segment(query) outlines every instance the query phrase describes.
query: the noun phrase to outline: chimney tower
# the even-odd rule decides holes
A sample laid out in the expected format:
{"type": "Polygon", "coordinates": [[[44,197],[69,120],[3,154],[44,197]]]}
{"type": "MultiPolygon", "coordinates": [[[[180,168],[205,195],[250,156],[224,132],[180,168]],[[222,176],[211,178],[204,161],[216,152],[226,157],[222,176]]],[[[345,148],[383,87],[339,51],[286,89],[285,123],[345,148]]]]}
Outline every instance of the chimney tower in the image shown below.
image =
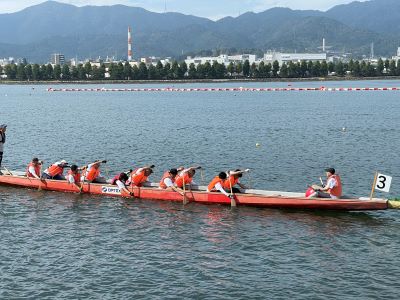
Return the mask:
{"type": "Polygon", "coordinates": [[[323,38],[322,51],[325,52],[326,52],[326,43],[325,38],[323,38]]]}
{"type": "Polygon", "coordinates": [[[129,25],[128,30],[128,61],[132,61],[132,39],[131,28],[129,25]]]}

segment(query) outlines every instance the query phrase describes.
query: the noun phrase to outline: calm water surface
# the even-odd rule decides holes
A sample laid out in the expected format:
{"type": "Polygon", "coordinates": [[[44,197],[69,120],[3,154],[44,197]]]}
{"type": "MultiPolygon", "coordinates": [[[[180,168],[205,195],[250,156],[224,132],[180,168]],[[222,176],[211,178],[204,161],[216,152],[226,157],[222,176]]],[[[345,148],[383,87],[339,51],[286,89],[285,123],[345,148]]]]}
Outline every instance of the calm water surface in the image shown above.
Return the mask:
{"type": "MultiPolygon", "coordinates": [[[[117,299],[138,298],[161,299],[379,299],[399,299],[400,291],[396,283],[400,273],[400,261],[396,255],[400,246],[400,212],[342,213],[311,212],[242,208],[232,211],[229,207],[175,204],[156,201],[126,200],[0,187],[0,298],[5,299],[29,298],[34,299],[117,299]]],[[[377,194],[382,197],[399,197],[400,92],[291,92],[261,93],[254,92],[154,93],[48,93],[45,86],[0,86],[0,122],[9,124],[4,164],[7,168],[23,170],[33,156],[38,156],[49,163],[61,159],[81,164],[98,159],[107,159],[110,163],[104,173],[111,176],[123,170],[151,163],[158,167],[153,180],[158,180],[164,170],[177,165],[201,164],[205,169],[204,179],[198,176],[197,183],[207,183],[217,172],[229,168],[244,167],[252,169],[251,178],[245,177],[243,181],[255,188],[304,192],[307,183],[316,182],[326,166],[334,166],[342,176],[346,195],[368,196],[374,171],[378,170],[394,177],[391,194],[377,194]]],[[[398,81],[293,83],[294,86],[400,86],[398,81]]],[[[226,83],[218,86],[286,86],[288,83],[226,83]]],[[[190,86],[215,86],[215,84],[194,84],[190,86]]]]}

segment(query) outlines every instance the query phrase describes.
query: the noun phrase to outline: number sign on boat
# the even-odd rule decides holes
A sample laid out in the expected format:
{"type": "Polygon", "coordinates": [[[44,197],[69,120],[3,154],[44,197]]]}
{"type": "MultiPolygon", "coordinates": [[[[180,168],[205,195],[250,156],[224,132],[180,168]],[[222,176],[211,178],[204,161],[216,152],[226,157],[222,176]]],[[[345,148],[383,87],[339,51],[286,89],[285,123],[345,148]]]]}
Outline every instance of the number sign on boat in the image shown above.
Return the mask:
{"type": "Polygon", "coordinates": [[[387,175],[381,174],[377,174],[376,182],[375,186],[375,190],[388,193],[390,190],[392,179],[392,177],[387,175]]]}

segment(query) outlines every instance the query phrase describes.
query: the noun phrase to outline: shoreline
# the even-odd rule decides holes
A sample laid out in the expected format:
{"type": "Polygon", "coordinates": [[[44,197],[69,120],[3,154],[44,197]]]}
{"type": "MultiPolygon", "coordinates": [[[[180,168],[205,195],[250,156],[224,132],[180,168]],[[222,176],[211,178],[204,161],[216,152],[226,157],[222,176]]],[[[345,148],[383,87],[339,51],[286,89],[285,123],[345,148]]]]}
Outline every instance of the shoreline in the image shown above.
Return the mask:
{"type": "Polygon", "coordinates": [[[386,80],[393,81],[400,80],[400,76],[382,76],[378,77],[336,77],[322,78],[318,77],[312,78],[268,78],[262,79],[258,78],[244,79],[246,78],[228,79],[197,79],[175,80],[95,80],[91,81],[87,80],[83,81],[15,81],[0,80],[0,85],[50,85],[87,84],[87,85],[92,84],[179,84],[202,83],[229,83],[233,82],[242,83],[277,83],[284,82],[282,83],[291,82],[327,82],[350,81],[381,81],[386,80]]]}

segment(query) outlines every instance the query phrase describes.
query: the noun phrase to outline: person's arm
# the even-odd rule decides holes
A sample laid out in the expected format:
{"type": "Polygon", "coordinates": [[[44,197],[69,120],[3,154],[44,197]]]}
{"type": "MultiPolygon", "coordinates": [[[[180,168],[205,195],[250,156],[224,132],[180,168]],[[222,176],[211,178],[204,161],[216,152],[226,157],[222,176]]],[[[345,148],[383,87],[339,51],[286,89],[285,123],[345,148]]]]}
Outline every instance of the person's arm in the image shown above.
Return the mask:
{"type": "Polygon", "coordinates": [[[127,189],[125,184],[122,181],[118,180],[117,179],[116,184],[120,189],[122,191],[123,191],[128,194],[132,196],[133,196],[133,193],[127,189]]]}
{"type": "Polygon", "coordinates": [[[233,171],[229,171],[229,175],[233,176],[234,175],[238,175],[246,173],[250,171],[250,169],[245,169],[247,170],[233,171]]]}
{"type": "Polygon", "coordinates": [[[40,179],[40,177],[36,174],[35,169],[33,166],[30,166],[28,170],[29,170],[29,173],[33,175],[36,179],[40,179]]]}
{"type": "Polygon", "coordinates": [[[239,182],[237,184],[243,189],[248,189],[248,187],[239,182]]]}
{"type": "Polygon", "coordinates": [[[66,179],[69,183],[74,185],[79,191],[80,192],[82,191],[82,187],[76,183],[74,177],[70,175],[68,175],[67,174],[66,179]]]}
{"type": "Polygon", "coordinates": [[[230,197],[230,193],[229,195],[223,188],[222,186],[219,182],[215,185],[215,189],[219,191],[225,195],[225,196],[230,197]]]}
{"type": "Polygon", "coordinates": [[[170,188],[174,191],[182,195],[183,197],[183,190],[177,187],[175,187],[171,179],[169,178],[165,178],[164,180],[164,184],[168,187],[166,188],[170,188]]]}

